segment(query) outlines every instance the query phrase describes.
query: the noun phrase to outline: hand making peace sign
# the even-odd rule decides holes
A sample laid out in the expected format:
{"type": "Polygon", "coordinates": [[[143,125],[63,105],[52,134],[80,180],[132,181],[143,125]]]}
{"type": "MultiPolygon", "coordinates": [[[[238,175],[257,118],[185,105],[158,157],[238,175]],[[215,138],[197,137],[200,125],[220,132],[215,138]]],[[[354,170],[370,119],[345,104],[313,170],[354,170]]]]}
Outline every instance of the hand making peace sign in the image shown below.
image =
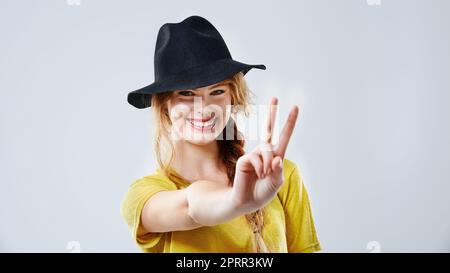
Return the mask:
{"type": "Polygon", "coordinates": [[[294,130],[299,111],[298,106],[294,106],[291,110],[282,131],[277,145],[272,145],[273,130],[276,118],[276,108],[278,104],[277,98],[271,98],[266,127],[262,141],[253,151],[240,157],[237,162],[232,194],[232,199],[235,205],[246,210],[251,211],[261,208],[271,201],[283,184],[283,159],[289,143],[290,138],[294,130]]]}

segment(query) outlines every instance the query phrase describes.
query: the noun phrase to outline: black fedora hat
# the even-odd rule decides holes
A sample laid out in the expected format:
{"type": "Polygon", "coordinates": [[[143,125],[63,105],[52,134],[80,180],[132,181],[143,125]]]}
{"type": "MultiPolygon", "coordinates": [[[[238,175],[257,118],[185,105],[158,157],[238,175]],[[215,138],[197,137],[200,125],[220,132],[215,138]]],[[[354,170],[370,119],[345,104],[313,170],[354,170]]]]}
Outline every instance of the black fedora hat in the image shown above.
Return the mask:
{"type": "Polygon", "coordinates": [[[215,27],[207,20],[199,16],[191,16],[178,23],[165,23],[159,30],[157,38],[154,56],[154,73],[155,81],[151,84],[140,89],[128,93],[127,99],[129,103],[139,109],[146,108],[151,106],[151,95],[155,93],[165,92],[183,89],[192,89],[207,86],[219,82],[228,78],[239,72],[243,72],[244,76],[251,68],[266,69],[263,64],[255,65],[247,64],[233,60],[224,40],[215,27]]]}

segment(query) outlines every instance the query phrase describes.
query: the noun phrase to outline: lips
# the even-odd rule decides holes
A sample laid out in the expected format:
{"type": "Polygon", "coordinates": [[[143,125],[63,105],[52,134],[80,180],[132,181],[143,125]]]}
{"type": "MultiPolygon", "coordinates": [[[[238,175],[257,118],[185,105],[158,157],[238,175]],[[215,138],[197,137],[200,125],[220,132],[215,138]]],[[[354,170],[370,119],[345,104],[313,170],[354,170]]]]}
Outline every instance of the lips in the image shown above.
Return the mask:
{"type": "Polygon", "coordinates": [[[193,119],[187,118],[186,121],[195,129],[203,131],[205,130],[209,130],[213,128],[214,128],[217,118],[211,117],[204,119],[193,119]]]}
{"type": "Polygon", "coordinates": [[[188,120],[193,121],[207,122],[208,121],[214,117],[214,115],[209,116],[211,117],[199,118],[201,119],[195,118],[187,118],[188,120]]]}

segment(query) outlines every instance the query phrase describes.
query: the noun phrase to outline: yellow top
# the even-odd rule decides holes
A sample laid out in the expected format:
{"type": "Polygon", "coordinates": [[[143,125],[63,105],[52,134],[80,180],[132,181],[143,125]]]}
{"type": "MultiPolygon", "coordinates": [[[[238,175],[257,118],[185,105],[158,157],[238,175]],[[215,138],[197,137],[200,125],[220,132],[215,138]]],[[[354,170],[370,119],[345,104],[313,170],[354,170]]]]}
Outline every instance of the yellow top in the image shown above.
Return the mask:
{"type": "MultiPolygon", "coordinates": [[[[121,204],[121,213],[131,230],[133,238],[143,252],[252,252],[254,240],[252,230],[244,215],[238,217],[225,223],[210,227],[206,226],[191,230],[160,233],[148,233],[142,236],[137,236],[138,229],[141,224],[141,212],[146,201],[155,193],[166,190],[175,190],[189,186],[189,181],[178,187],[175,183],[169,180],[159,168],[154,174],[141,178],[132,183],[121,204]]],[[[267,246],[271,252],[312,252],[321,250],[314,224],[309,198],[298,167],[291,161],[284,159],[283,166],[283,173],[285,180],[276,197],[265,207],[264,224],[262,235],[267,246]]]]}

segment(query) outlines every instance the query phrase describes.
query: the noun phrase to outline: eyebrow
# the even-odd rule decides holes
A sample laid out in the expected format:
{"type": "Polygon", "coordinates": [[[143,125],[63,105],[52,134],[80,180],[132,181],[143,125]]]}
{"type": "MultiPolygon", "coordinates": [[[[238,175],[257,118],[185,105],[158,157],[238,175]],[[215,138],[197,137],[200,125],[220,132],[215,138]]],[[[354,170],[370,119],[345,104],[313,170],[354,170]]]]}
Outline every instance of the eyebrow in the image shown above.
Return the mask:
{"type": "Polygon", "coordinates": [[[209,88],[210,90],[216,88],[216,87],[226,85],[223,83],[218,83],[214,85],[209,88]]]}

